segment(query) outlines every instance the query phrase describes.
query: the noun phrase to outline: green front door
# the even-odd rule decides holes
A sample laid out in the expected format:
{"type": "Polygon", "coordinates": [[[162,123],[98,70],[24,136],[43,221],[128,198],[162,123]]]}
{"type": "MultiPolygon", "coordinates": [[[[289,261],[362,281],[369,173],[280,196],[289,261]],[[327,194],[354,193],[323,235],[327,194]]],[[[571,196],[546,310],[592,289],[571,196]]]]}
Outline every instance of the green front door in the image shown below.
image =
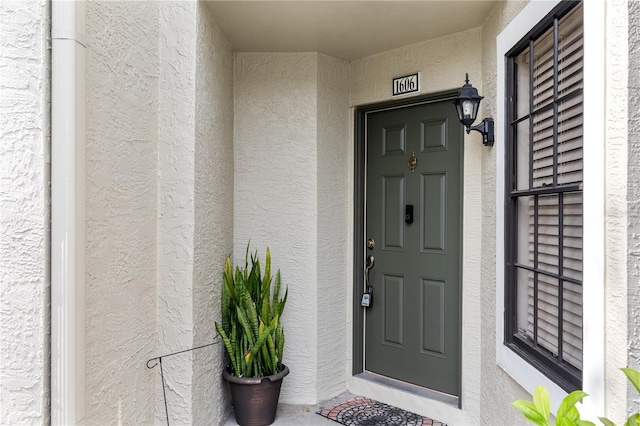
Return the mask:
{"type": "Polygon", "coordinates": [[[459,395],[460,340],[461,252],[462,129],[451,101],[444,101],[375,112],[367,114],[366,163],[366,219],[365,240],[373,240],[373,247],[366,249],[365,256],[373,256],[374,261],[369,273],[369,283],[373,290],[373,303],[365,312],[365,370],[395,379],[453,395],[459,395]]]}

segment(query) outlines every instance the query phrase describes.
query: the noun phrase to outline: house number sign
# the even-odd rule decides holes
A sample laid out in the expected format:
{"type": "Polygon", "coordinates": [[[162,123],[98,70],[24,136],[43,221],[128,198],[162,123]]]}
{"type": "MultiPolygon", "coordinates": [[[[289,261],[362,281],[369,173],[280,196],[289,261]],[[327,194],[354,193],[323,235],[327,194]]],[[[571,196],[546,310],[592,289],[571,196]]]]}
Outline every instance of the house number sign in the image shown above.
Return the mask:
{"type": "Polygon", "coordinates": [[[398,96],[407,94],[412,93],[418,93],[420,90],[419,84],[420,80],[420,72],[400,77],[394,78],[392,82],[393,88],[393,96],[398,96]]]}

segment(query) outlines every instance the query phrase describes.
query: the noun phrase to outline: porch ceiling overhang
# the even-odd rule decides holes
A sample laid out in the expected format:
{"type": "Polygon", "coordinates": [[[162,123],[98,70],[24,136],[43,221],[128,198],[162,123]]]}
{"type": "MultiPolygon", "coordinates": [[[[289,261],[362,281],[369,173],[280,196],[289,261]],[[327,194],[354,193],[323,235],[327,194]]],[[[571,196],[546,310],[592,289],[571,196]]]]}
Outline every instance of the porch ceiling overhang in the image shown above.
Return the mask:
{"type": "Polygon", "coordinates": [[[248,1],[229,0],[207,2],[218,24],[235,51],[244,52],[318,52],[348,61],[372,55],[399,47],[481,26],[497,1],[474,0],[426,1],[277,1],[248,1]]]}

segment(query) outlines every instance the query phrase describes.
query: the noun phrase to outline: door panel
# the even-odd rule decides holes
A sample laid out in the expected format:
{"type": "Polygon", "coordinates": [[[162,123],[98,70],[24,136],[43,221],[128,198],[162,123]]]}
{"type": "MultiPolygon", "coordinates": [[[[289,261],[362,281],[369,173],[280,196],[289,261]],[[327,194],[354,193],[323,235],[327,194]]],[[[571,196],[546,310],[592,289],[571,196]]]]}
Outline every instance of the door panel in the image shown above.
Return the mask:
{"type": "Polygon", "coordinates": [[[383,277],[383,289],[384,297],[383,301],[384,305],[384,315],[383,319],[384,329],[383,343],[395,346],[402,347],[404,343],[404,331],[403,310],[404,302],[403,298],[404,290],[404,277],[401,276],[389,275],[384,274],[383,277]]]}
{"type": "Polygon", "coordinates": [[[405,151],[405,126],[401,124],[393,126],[383,127],[382,132],[383,130],[383,156],[403,154],[405,151]]]}
{"type": "Polygon", "coordinates": [[[422,343],[421,348],[424,353],[431,354],[438,356],[445,356],[445,321],[444,312],[446,283],[444,281],[423,279],[421,281],[422,289],[422,307],[421,311],[422,315],[422,321],[420,322],[422,329],[422,343]]]}
{"type": "Polygon", "coordinates": [[[366,253],[375,256],[374,266],[368,274],[374,294],[373,305],[365,311],[365,370],[453,395],[459,395],[460,323],[461,158],[462,129],[450,100],[372,113],[367,115],[365,238],[371,238],[382,243],[366,253]],[[406,205],[413,206],[413,223],[405,221],[406,205]],[[415,171],[410,170],[408,162],[413,153],[418,162],[415,171]]]}
{"type": "Polygon", "coordinates": [[[447,135],[446,131],[447,131],[448,120],[444,118],[432,120],[426,120],[421,122],[421,152],[430,151],[440,151],[446,149],[447,135]]]}
{"type": "Polygon", "coordinates": [[[382,223],[383,227],[382,233],[383,237],[383,245],[385,249],[391,249],[396,250],[403,249],[404,243],[404,214],[402,207],[404,204],[404,176],[400,175],[394,176],[382,176],[382,193],[383,219],[382,223]]]}
{"type": "Polygon", "coordinates": [[[420,223],[422,239],[421,247],[423,251],[439,252],[444,253],[446,248],[446,173],[426,173],[421,175],[420,207],[423,214],[420,223]]]}

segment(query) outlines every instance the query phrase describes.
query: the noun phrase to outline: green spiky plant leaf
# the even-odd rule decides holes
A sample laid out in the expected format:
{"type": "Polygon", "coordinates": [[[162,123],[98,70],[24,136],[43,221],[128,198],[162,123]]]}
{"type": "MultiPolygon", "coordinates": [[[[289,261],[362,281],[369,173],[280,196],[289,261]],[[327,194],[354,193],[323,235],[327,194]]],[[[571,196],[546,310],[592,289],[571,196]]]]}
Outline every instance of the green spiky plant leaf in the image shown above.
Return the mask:
{"type": "Polygon", "coordinates": [[[250,253],[250,242],[246,248],[244,267],[237,266],[233,268],[231,258],[227,256],[222,280],[221,303],[221,323],[216,322],[215,327],[222,339],[229,359],[229,368],[231,373],[240,377],[259,377],[278,373],[283,370],[284,330],[280,321],[288,294],[288,288],[284,292],[284,297],[280,296],[281,282],[280,270],[276,271],[275,280],[272,275],[271,251],[267,247],[263,273],[262,265],[257,252],[250,253]]]}

